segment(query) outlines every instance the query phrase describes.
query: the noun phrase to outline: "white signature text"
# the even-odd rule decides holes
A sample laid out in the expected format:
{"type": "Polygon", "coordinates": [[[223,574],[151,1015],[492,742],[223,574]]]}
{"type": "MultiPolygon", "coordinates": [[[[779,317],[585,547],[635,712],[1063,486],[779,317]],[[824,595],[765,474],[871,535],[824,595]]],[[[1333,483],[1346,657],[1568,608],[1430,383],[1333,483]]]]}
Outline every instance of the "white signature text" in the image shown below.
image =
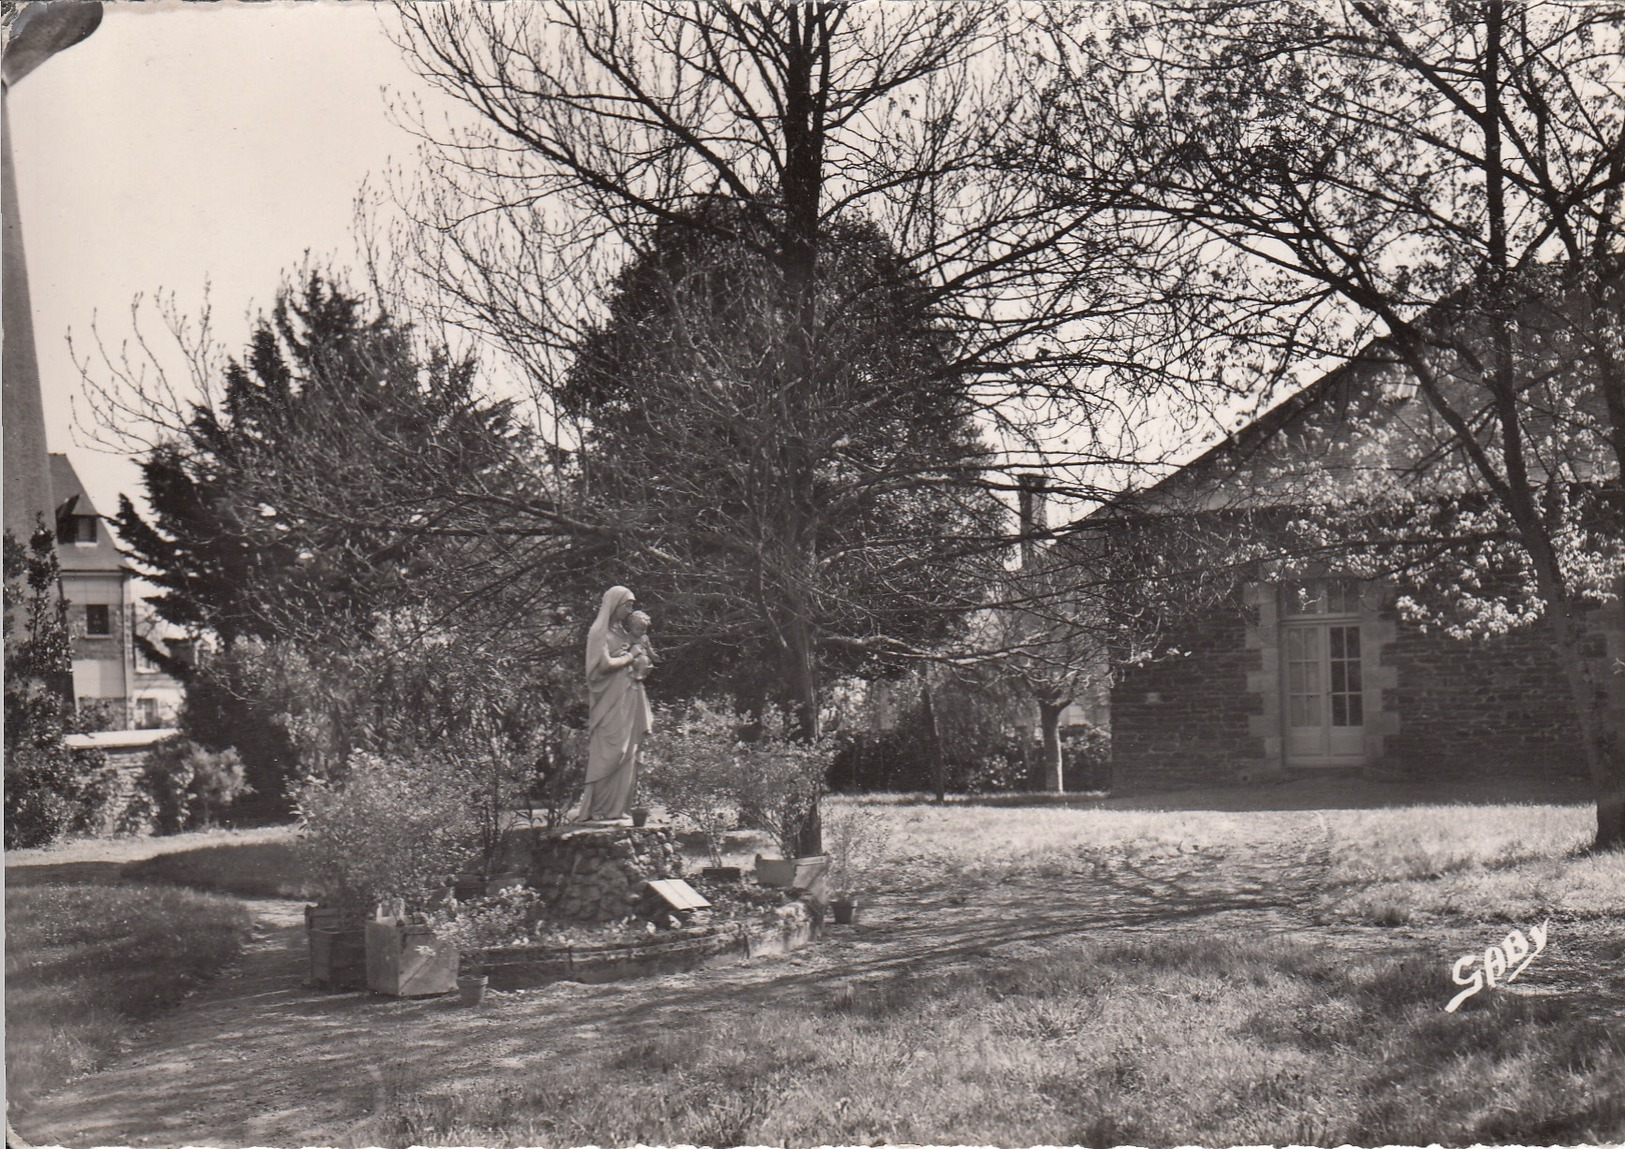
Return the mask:
{"type": "Polygon", "coordinates": [[[1526,936],[1522,930],[1514,929],[1497,945],[1491,945],[1480,954],[1472,953],[1461,956],[1452,965],[1452,981],[1457,985],[1467,987],[1452,998],[1444,1008],[1446,1012],[1454,1012],[1469,998],[1481,991],[1516,979],[1547,944],[1549,920],[1531,928],[1526,936]]]}

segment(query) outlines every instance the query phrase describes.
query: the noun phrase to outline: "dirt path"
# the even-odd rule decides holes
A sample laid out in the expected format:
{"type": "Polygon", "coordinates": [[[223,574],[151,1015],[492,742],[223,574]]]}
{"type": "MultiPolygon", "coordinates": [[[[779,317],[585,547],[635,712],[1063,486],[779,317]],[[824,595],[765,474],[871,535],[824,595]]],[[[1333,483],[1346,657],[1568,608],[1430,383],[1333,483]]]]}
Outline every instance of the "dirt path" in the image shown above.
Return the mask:
{"type": "MultiPolygon", "coordinates": [[[[1326,827],[1310,818],[1300,835],[1229,854],[1179,849],[1099,860],[1084,872],[1059,878],[1031,877],[877,897],[858,926],[830,928],[813,947],[787,958],[719,965],[671,977],[593,986],[570,983],[492,995],[477,1011],[443,998],[409,1001],[312,991],[302,985],[307,963],[299,904],[255,900],[256,932],[239,965],[159,1020],[114,1064],[51,1095],[14,1120],[22,1136],[35,1145],[345,1145],[363,1141],[370,1116],[391,1093],[428,1080],[443,1088],[524,1073],[529,1066],[579,1050],[647,1040],[702,1014],[772,1002],[825,1002],[844,982],[919,974],[1024,950],[1046,952],[1099,937],[1176,932],[1195,924],[1255,936],[1306,932],[1326,861],[1326,827]]],[[[1423,929],[1312,926],[1316,938],[1338,946],[1438,955],[1442,982],[1450,957],[1493,940],[1494,929],[1480,925],[1423,929]]],[[[1574,988],[1593,979],[1580,968],[1574,988]]]]}

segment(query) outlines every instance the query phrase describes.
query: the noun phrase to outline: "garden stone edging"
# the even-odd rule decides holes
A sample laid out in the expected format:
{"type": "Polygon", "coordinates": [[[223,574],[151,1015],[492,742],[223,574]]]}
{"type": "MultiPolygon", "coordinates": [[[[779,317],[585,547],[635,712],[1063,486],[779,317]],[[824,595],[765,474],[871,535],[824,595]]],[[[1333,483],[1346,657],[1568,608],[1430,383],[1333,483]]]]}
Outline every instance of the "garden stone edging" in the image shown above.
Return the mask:
{"type": "Polygon", "coordinates": [[[804,904],[796,902],[775,909],[766,919],[752,922],[730,921],[686,927],[618,944],[584,943],[491,947],[467,956],[490,976],[489,988],[503,990],[537,987],[564,980],[595,983],[682,972],[723,956],[741,955],[747,958],[788,954],[809,943],[814,933],[813,916],[804,904]]]}

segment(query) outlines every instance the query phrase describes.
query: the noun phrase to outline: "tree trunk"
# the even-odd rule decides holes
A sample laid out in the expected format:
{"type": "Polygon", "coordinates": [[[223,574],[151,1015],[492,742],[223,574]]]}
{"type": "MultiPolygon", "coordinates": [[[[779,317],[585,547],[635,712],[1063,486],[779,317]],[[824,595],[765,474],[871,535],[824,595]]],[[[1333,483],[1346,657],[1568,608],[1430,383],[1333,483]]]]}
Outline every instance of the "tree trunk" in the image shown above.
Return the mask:
{"type": "MultiPolygon", "coordinates": [[[[1600,850],[1625,847],[1625,757],[1622,753],[1620,731],[1612,729],[1606,715],[1607,688],[1593,680],[1593,669],[1586,664],[1581,646],[1581,621],[1568,609],[1549,609],[1549,622],[1562,669],[1568,685],[1597,802],[1594,848],[1600,850]]],[[[1607,674],[1611,670],[1605,666],[1600,672],[1607,674]]]]}
{"type": "Polygon", "coordinates": [[[945,803],[946,793],[946,767],[939,727],[928,684],[922,690],[922,706],[926,722],[927,739],[937,803],[945,803]]]}
{"type": "Polygon", "coordinates": [[[1065,789],[1064,766],[1059,735],[1059,719],[1068,705],[1068,701],[1039,701],[1039,707],[1042,735],[1044,763],[1044,789],[1062,793],[1065,789]]]}
{"type": "MultiPolygon", "coordinates": [[[[792,682],[798,737],[804,741],[814,742],[820,737],[819,699],[813,653],[811,626],[806,618],[796,618],[789,628],[792,682]]],[[[815,794],[797,837],[796,852],[798,856],[817,855],[823,853],[819,795],[815,794]]]]}

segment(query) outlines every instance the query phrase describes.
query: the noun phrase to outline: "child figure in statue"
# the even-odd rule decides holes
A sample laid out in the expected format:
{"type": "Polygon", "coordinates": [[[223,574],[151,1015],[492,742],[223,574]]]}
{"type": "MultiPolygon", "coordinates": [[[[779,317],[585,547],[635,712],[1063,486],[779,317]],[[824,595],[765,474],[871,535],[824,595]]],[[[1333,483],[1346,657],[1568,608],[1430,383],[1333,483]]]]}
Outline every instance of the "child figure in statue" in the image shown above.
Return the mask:
{"type": "Polygon", "coordinates": [[[640,682],[646,680],[654,664],[654,651],[648,636],[652,621],[648,614],[640,609],[632,612],[626,617],[625,628],[629,643],[617,653],[623,655],[634,652],[631,675],[634,680],[640,682]]]}

